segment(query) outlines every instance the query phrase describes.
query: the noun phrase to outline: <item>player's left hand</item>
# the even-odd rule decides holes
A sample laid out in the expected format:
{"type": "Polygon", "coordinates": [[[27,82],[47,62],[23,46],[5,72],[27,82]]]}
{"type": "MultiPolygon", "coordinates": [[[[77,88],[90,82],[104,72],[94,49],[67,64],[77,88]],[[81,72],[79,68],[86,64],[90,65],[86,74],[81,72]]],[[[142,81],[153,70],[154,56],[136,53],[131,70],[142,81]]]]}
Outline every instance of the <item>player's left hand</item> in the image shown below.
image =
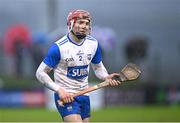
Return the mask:
{"type": "Polygon", "coordinates": [[[118,80],[113,78],[118,78],[119,76],[119,74],[117,73],[113,73],[111,74],[104,79],[107,80],[108,79],[110,85],[112,86],[116,86],[121,84],[122,83],[118,80]]]}

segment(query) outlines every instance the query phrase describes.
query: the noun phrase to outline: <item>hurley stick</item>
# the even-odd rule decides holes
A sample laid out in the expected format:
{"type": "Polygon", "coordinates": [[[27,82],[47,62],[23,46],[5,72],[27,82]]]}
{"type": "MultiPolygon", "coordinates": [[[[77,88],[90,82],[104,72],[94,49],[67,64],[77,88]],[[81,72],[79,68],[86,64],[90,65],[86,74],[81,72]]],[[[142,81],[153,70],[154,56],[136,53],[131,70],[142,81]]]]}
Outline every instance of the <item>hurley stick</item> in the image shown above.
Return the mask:
{"type": "MultiPolygon", "coordinates": [[[[141,72],[138,66],[134,64],[130,63],[128,64],[119,72],[119,76],[115,79],[119,79],[119,81],[123,82],[137,79],[140,75],[141,73],[141,72]]],[[[85,94],[89,92],[91,92],[98,89],[103,88],[107,86],[109,86],[109,80],[107,80],[105,81],[100,83],[96,85],[88,87],[88,88],[78,92],[79,93],[76,93],[72,96],[74,97],[85,94]]],[[[63,100],[60,100],[57,102],[61,105],[63,105],[64,101],[63,103],[63,100]]]]}

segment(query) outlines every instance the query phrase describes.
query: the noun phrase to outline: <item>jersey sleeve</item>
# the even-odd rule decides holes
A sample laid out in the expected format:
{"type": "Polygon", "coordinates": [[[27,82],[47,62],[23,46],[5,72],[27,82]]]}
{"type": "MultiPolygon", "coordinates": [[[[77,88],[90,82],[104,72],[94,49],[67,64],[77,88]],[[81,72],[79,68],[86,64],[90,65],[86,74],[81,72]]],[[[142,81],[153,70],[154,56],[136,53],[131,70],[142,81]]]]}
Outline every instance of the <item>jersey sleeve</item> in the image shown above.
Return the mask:
{"type": "Polygon", "coordinates": [[[102,60],[102,53],[99,43],[98,44],[97,49],[95,54],[91,62],[94,64],[99,64],[102,60]]]}
{"type": "Polygon", "coordinates": [[[58,44],[53,44],[49,49],[47,54],[43,61],[43,62],[49,66],[50,67],[55,68],[56,66],[59,62],[61,58],[59,48],[57,45],[58,44]]]}

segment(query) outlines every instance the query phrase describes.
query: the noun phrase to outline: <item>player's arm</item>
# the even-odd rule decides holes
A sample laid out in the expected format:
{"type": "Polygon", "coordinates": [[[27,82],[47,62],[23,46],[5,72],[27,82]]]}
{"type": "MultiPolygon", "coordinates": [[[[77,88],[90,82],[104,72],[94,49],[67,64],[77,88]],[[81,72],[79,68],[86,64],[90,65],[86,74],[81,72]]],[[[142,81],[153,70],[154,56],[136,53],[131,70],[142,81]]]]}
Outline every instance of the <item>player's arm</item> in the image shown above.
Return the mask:
{"type": "Polygon", "coordinates": [[[48,88],[58,93],[60,97],[64,99],[64,102],[71,102],[73,99],[69,93],[65,92],[66,91],[62,88],[52,80],[48,74],[51,70],[56,67],[60,60],[60,54],[58,46],[55,43],[48,51],[48,53],[44,60],[43,61],[38,68],[36,72],[36,76],[39,81],[48,88]]]}
{"type": "Polygon", "coordinates": [[[60,88],[50,77],[48,74],[52,69],[53,71],[54,66],[55,68],[58,63],[59,63],[60,59],[60,54],[58,46],[55,44],[53,45],[49,48],[48,53],[45,58],[42,62],[38,68],[36,72],[36,76],[39,81],[48,88],[56,92],[58,92],[58,91],[60,88]]]}
{"type": "Polygon", "coordinates": [[[121,82],[117,80],[115,80],[112,78],[120,75],[117,73],[108,74],[108,73],[102,62],[98,63],[100,64],[91,64],[96,76],[100,79],[102,80],[106,80],[109,79],[110,81],[110,85],[115,86],[115,85],[119,85],[121,82]]]}
{"type": "Polygon", "coordinates": [[[102,61],[98,64],[94,64],[92,63],[91,65],[93,69],[96,76],[97,77],[102,80],[105,80],[106,77],[109,76],[108,72],[107,71],[102,62],[102,61]]]}
{"type": "Polygon", "coordinates": [[[92,59],[91,64],[92,67],[96,76],[100,79],[102,80],[106,80],[104,79],[109,75],[107,71],[102,62],[102,53],[99,43],[98,43],[95,54],[92,59]]]}
{"type": "Polygon", "coordinates": [[[116,80],[118,81],[111,79],[114,77],[119,76],[119,74],[117,73],[108,74],[108,73],[102,62],[102,56],[101,49],[99,45],[100,44],[98,44],[96,52],[91,62],[92,63],[92,67],[94,71],[96,76],[100,79],[105,80],[109,79],[110,81],[110,85],[112,85],[112,86],[120,84],[120,81],[116,80]]]}
{"type": "Polygon", "coordinates": [[[39,65],[39,66],[36,72],[36,76],[39,81],[45,86],[53,91],[58,92],[58,91],[60,88],[60,86],[55,83],[54,82],[50,77],[48,74],[53,68],[50,67],[43,62],[39,65]]]}

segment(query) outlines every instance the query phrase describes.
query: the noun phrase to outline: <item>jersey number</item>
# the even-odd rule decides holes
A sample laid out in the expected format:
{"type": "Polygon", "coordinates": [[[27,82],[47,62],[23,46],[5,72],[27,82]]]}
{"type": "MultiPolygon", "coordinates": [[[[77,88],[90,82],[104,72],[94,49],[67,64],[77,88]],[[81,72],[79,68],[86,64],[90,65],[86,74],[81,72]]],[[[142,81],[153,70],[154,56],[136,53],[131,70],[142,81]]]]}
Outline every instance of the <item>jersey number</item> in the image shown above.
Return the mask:
{"type": "Polygon", "coordinates": [[[79,61],[82,61],[82,56],[79,56],[79,61]]]}

